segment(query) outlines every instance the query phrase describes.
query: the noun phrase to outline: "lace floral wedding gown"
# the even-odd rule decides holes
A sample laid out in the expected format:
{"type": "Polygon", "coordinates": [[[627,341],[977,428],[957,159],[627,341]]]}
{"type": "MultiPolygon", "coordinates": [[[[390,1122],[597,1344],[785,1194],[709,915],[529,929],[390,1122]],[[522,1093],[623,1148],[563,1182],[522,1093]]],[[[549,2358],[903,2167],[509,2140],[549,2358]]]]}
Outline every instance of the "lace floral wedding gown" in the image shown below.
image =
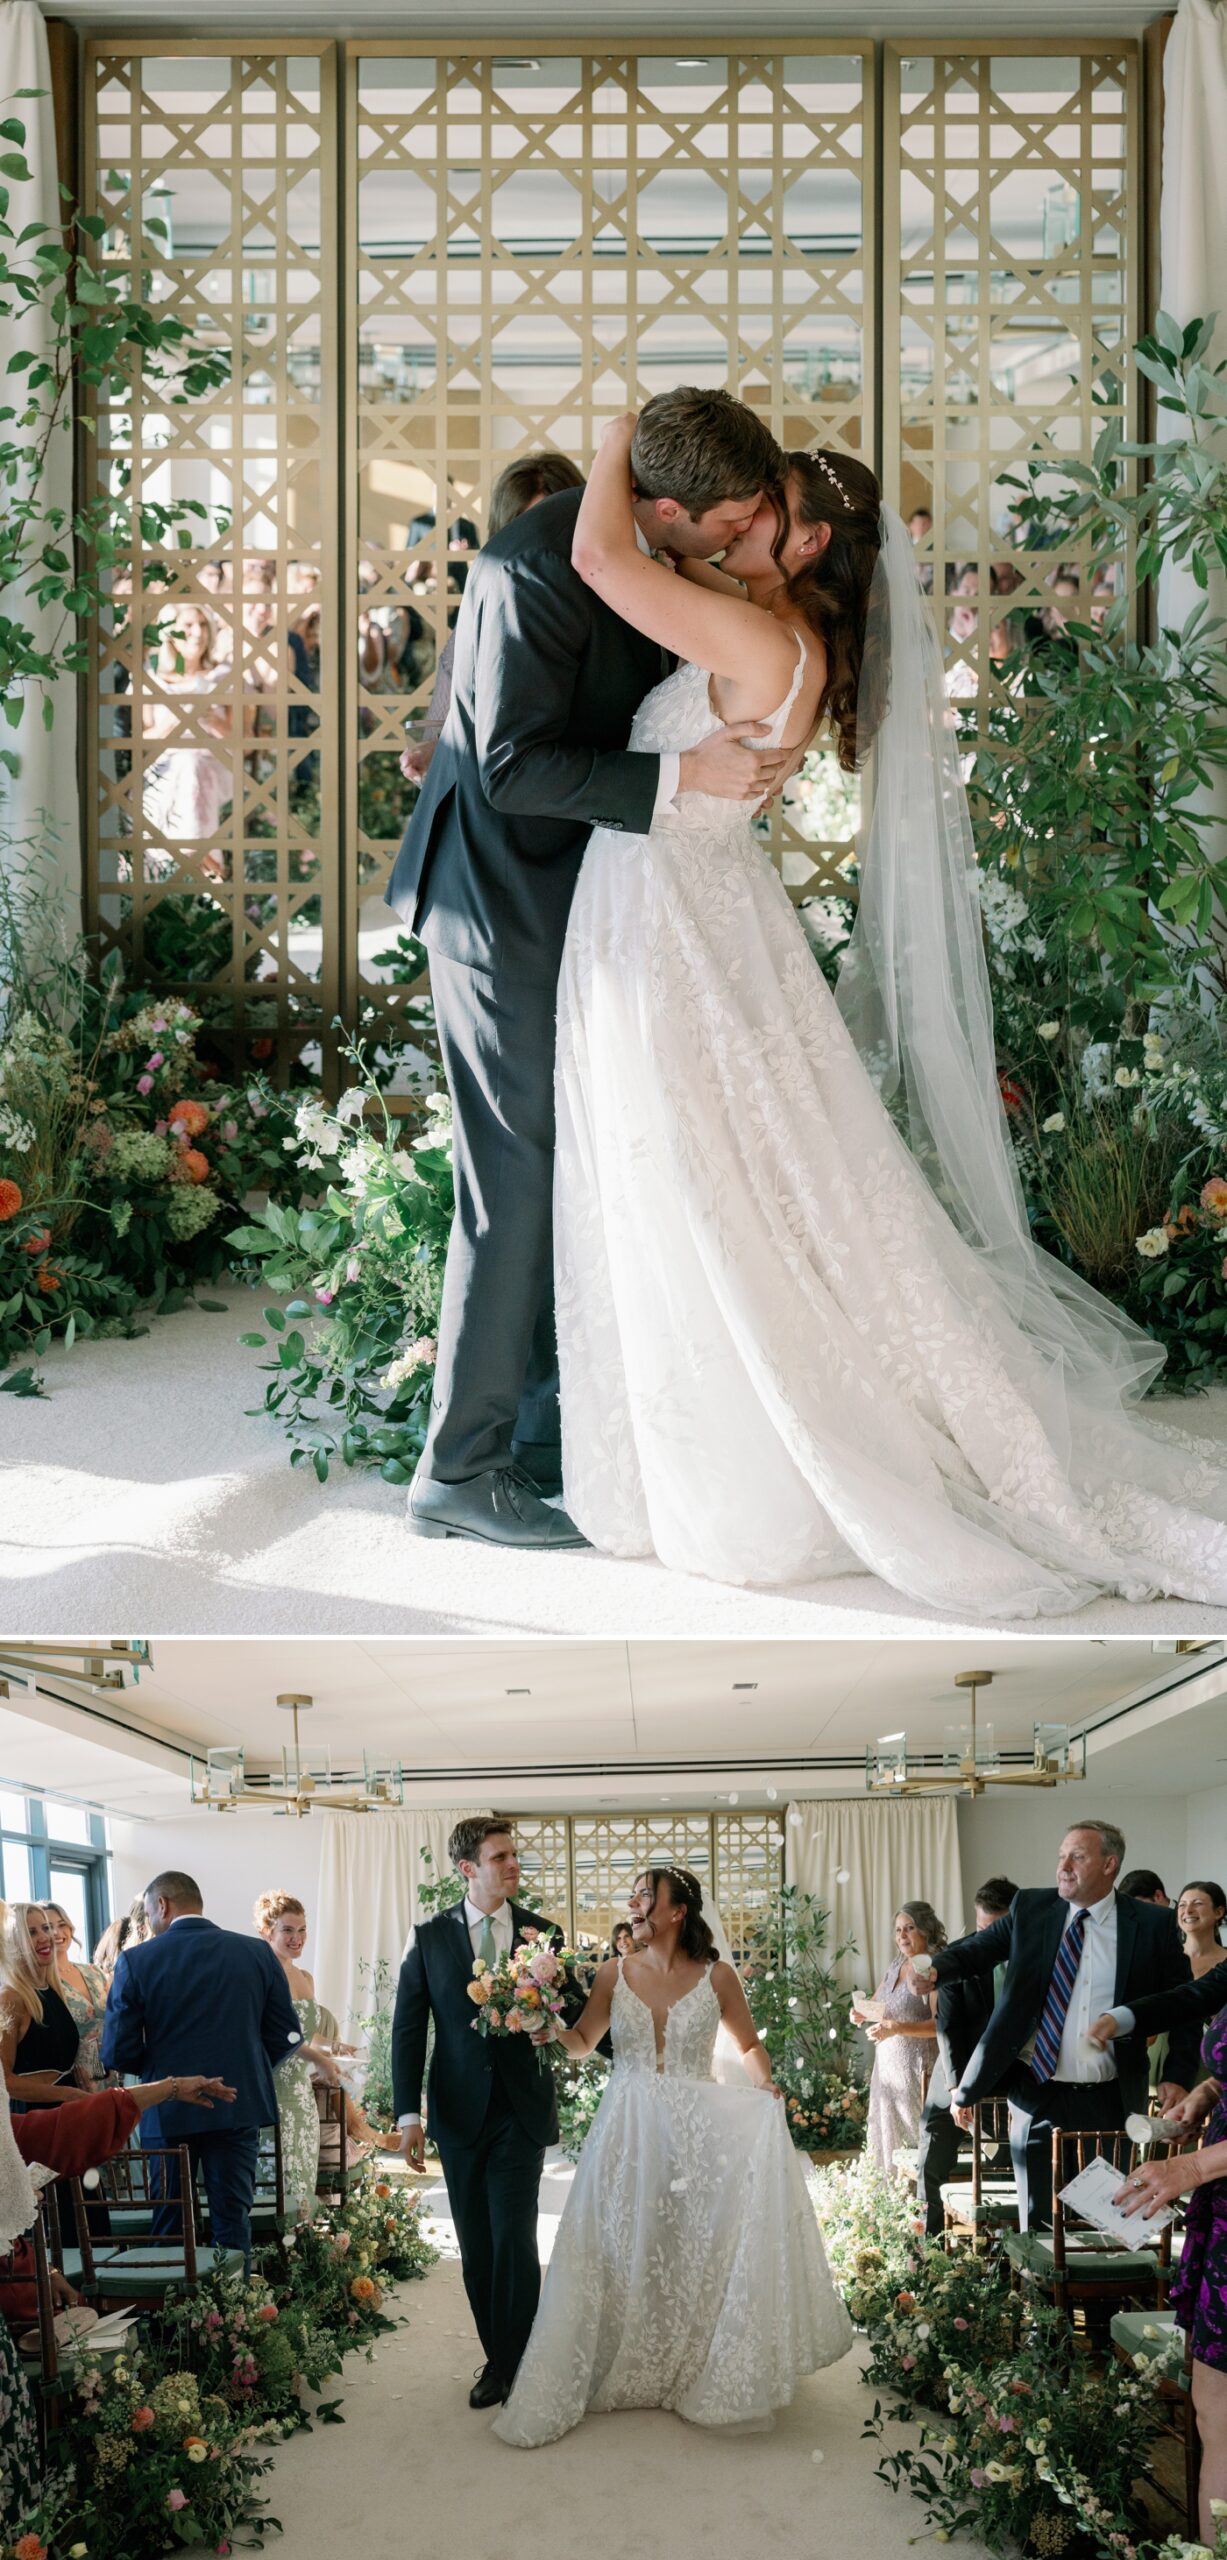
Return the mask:
{"type": "MultiPolygon", "coordinates": [[[[566,1508],[596,1548],[733,1583],[770,1584],[869,1570],[914,1599],[966,1617],[1027,1617],[1070,1610],[1108,1592],[1139,1602],[1163,1592],[1227,1607],[1227,1469],[1186,1433],[1119,1411],[1089,1413],[1016,1322],[1004,1292],[941,1208],[877,1096],[784,890],[738,804],[685,794],[645,838],[597,829],[580,870],[560,979],[557,1080],[556,1279],[566,1508]]],[[[630,744],[650,751],[695,745],[718,725],[704,670],[684,663],[640,705],[630,744]]],[[[780,740],[803,674],[804,659],[769,729],[780,740]]]]}
{"type": "Polygon", "coordinates": [[[612,2003],[613,2070],[583,2151],[559,2228],[530,2342],[495,2432],[511,2445],[530,2448],[557,2439],[590,2411],[660,2408],[709,2427],[762,2424],[791,2400],[798,2378],[841,2358],[852,2342],[851,2322],[830,2276],[804,2171],[788,2133],[782,2105],[747,2085],[719,2087],[710,2078],[720,2012],[709,1969],[668,2012],[661,2057],[652,2013],[619,1972],[612,2003]]]}

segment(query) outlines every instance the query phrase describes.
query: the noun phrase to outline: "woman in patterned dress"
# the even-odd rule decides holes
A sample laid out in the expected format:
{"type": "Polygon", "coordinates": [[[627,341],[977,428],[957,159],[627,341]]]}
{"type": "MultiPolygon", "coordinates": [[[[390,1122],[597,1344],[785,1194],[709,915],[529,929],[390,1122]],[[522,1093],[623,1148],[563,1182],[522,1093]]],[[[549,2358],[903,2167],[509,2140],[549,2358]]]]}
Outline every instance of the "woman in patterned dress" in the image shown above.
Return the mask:
{"type": "Polygon", "coordinates": [[[1227,2095],[1227,2008],[1213,2018],[1203,2039],[1202,2060],[1210,2076],[1168,2113],[1190,2132],[1206,2124],[1206,2138],[1201,2151],[1147,2161],[1134,2170],[1117,2198],[1126,2213],[1149,2213],[1184,2196],[1188,2197],[1183,2255],[1169,2297],[1178,2324],[1189,2333],[1193,2358],[1192,2391],[1202,2448],[1199,2494],[1199,2527],[1205,2546],[1214,2551],[1219,2523],[1211,2508],[1227,2498],[1227,2095]]]}
{"type": "Polygon", "coordinates": [[[318,2037],[322,2014],[311,1974],[299,1965],[308,1932],[303,1903],[282,1890],[261,1894],[254,1907],[256,1926],[282,1963],[304,2039],[296,2054],[278,2069],[277,2082],[286,2211],[295,2217],[309,2220],[315,2209],[320,2147],[320,2126],[312,2074],[335,2086],[341,2085],[337,2061],[318,2037]]]}
{"type": "Polygon", "coordinates": [[[56,1985],[76,2025],[80,2039],[76,2069],[78,2084],[92,2092],[112,2084],[102,2067],[100,2056],[101,2037],[109,1986],[106,1975],[98,1965],[73,1960],[71,1951],[77,1935],[71,1917],[61,1904],[49,1903],[44,1906],[50,1919],[55,1950],[56,1985]]]}
{"type": "Polygon", "coordinates": [[[900,1907],[894,1922],[897,1959],[888,1967],[873,1997],[883,2005],[883,2017],[868,2020],[854,2008],[854,2018],[866,2023],[868,2036],[877,2048],[870,2086],[867,2147],[883,2174],[893,2175],[896,2148],[913,2149],[917,2144],[927,2075],[937,2058],[935,2027],[936,1992],[923,1996],[913,1993],[903,1978],[908,1961],[944,1946],[947,1934],[929,1903],[917,1901],[900,1907]]]}

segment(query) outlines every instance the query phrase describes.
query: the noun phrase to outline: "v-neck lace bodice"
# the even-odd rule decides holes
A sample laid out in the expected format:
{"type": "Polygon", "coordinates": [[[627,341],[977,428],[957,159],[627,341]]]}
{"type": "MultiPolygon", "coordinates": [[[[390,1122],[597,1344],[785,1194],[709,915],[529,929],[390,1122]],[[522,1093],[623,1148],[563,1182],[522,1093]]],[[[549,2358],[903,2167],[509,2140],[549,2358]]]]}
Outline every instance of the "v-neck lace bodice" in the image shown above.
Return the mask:
{"type": "Polygon", "coordinates": [[[621,1966],[611,2005],[611,2031],[615,2066],[672,2078],[710,2080],[721,2006],[712,1986],[710,1964],[697,1982],[669,2006],[664,2018],[664,2035],[658,2045],[656,2015],[628,1981],[621,1966]]]}

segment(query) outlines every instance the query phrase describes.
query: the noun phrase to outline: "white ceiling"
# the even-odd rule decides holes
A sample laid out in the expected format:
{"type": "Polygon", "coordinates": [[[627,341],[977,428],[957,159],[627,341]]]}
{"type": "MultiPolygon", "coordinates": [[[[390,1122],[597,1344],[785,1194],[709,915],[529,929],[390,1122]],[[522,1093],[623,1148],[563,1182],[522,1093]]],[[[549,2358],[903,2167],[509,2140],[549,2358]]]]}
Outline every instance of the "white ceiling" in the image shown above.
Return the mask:
{"type": "Polygon", "coordinates": [[[1044,1640],[874,1643],[755,1640],[623,1643],[277,1639],[159,1639],[151,1668],[120,1694],[94,1692],[63,1678],[0,1709],[0,1781],[85,1797],[114,1810],[160,1817],[185,1808],[188,1750],[241,1744],[254,1768],[278,1762],[291,1725],[274,1703],[278,1691],[306,1691],[317,1703],[303,1722],[304,1743],[352,1769],[364,1753],[436,1777],[428,1792],[445,1800],[470,1771],[484,1796],[497,1773],[551,1773],[550,1800],[647,1785],[661,1765],[707,1769],[705,1793],[745,1778],[744,1802],[784,1775],[805,1793],[859,1792],[864,1749],[878,1734],[905,1727],[912,1747],[934,1749],[964,1711],[954,1672],[987,1667],[997,1675],[979,1710],[1004,1748],[1028,1747],[1036,1718],[1098,1724],[1090,1763],[1116,1786],[1176,1793],[1227,1782],[1227,1648],[1213,1646],[1192,1657],[1157,1654],[1149,1643],[1044,1640]]]}

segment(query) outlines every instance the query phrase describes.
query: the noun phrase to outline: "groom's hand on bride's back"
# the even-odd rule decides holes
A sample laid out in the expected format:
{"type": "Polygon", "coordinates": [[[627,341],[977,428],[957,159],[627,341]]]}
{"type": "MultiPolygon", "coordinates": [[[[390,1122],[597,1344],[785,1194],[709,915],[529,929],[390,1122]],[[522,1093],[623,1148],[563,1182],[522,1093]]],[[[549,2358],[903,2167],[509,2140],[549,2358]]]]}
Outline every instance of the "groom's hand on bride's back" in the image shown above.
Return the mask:
{"type": "Polygon", "coordinates": [[[679,791],[756,804],[770,799],[795,763],[794,752],[773,747],[763,751],[754,742],[766,733],[767,724],[757,720],[728,723],[699,745],[680,753],[679,791]]]}

